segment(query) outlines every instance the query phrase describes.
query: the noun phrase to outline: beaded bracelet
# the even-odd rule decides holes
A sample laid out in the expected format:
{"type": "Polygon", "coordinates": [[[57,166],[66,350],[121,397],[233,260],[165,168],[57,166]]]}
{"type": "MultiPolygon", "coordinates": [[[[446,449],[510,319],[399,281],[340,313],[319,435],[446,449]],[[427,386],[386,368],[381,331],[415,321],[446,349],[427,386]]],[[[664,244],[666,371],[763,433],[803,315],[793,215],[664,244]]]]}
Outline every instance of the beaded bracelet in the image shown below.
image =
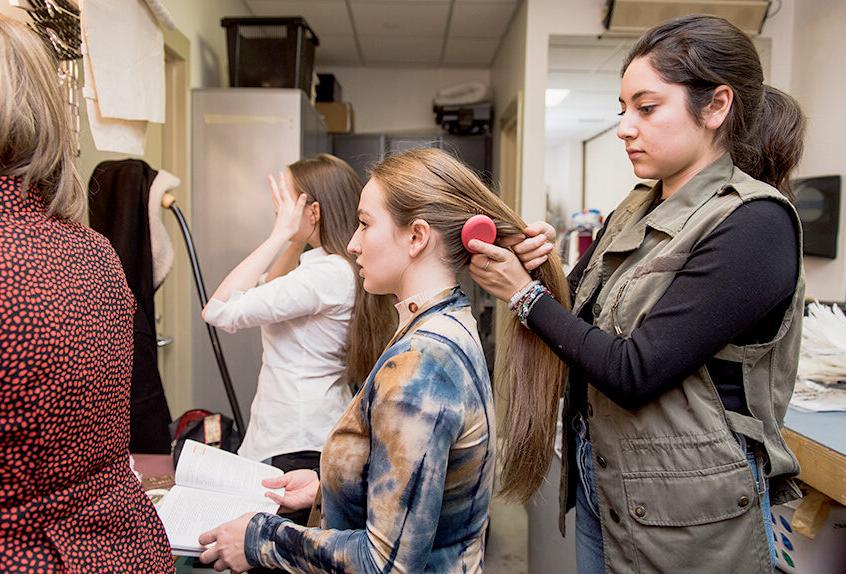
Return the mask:
{"type": "Polygon", "coordinates": [[[520,322],[526,327],[528,327],[527,320],[532,308],[542,295],[547,294],[551,294],[549,290],[536,279],[514,294],[508,304],[509,308],[517,317],[520,322]]]}

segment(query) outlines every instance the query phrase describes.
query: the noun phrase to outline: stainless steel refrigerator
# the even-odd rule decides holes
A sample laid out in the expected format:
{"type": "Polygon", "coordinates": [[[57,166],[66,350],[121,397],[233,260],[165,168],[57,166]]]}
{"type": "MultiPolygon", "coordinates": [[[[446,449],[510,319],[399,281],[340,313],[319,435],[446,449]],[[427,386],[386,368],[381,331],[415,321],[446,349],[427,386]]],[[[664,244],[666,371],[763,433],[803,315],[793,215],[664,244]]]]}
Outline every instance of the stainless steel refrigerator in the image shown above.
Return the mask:
{"type": "MultiPolygon", "coordinates": [[[[329,141],[322,120],[300,90],[260,88],[195,89],[192,94],[192,230],[209,297],[229,272],[266,238],[272,228],[274,213],[267,180],[267,174],[277,173],[296,160],[329,150],[329,141]]],[[[231,415],[230,408],[200,313],[199,305],[195,299],[192,330],[193,403],[195,407],[231,415]]],[[[219,331],[221,343],[245,421],[249,422],[249,408],[255,393],[261,362],[260,330],[250,329],[232,335],[219,331]]]]}

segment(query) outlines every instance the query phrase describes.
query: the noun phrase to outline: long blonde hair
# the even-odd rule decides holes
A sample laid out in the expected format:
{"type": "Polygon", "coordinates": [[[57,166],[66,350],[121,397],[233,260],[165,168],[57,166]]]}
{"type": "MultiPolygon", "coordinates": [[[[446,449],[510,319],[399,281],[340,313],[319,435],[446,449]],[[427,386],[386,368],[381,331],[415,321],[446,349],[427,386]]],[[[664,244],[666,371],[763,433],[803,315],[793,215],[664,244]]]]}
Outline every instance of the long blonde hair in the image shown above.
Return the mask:
{"type": "MultiPolygon", "coordinates": [[[[529,499],[542,483],[552,459],[558,407],[567,367],[535,334],[521,325],[514,316],[509,314],[505,340],[497,349],[495,375],[500,387],[507,389],[505,427],[500,435],[503,440],[501,495],[525,501],[529,499]]],[[[460,238],[462,226],[473,214],[486,214],[496,223],[498,238],[520,233],[527,224],[498,197],[488,189],[472,171],[447,153],[436,149],[417,149],[387,158],[373,169],[372,175],[382,186],[386,195],[386,206],[398,227],[407,227],[416,219],[423,219],[444,238],[446,263],[456,272],[469,265],[471,254],[465,250],[460,238]]],[[[533,273],[552,293],[557,300],[569,308],[569,291],[558,256],[554,252],[546,263],[533,273]]]]}
{"type": "Polygon", "coordinates": [[[56,63],[37,34],[22,23],[0,15],[0,176],[21,178],[23,194],[31,190],[40,195],[48,205],[49,214],[65,219],[81,221],[86,207],[86,197],[75,163],[75,150],[68,107],[59,87],[56,63]]]}
{"type": "Polygon", "coordinates": [[[356,281],[356,295],[347,340],[347,379],[356,388],[362,384],[383,351],[395,328],[395,311],[389,297],[373,295],[366,292],[354,256],[349,253],[346,248],[358,225],[357,207],[363,185],[356,173],[346,162],[329,154],[321,154],[292,163],[289,167],[296,191],[307,194],[309,204],[315,201],[320,205],[320,239],[322,247],[327,253],[339,255],[345,258],[354,270],[356,281]]]}

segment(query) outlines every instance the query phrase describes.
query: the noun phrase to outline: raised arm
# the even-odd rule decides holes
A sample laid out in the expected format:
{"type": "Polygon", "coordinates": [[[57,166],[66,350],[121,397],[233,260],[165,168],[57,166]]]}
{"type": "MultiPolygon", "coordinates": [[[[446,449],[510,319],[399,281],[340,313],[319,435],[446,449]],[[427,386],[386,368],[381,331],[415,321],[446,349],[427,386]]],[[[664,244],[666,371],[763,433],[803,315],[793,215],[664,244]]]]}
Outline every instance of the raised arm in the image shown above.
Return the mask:
{"type": "Polygon", "coordinates": [[[279,182],[269,175],[273,200],[276,210],[276,219],[270,236],[245,259],[228,274],[215,291],[211,298],[224,302],[228,300],[233,292],[246,290],[255,286],[260,277],[283,251],[290,251],[292,240],[299,230],[307,198],[304,193],[296,197],[284,183],[284,175],[280,175],[279,182]]]}

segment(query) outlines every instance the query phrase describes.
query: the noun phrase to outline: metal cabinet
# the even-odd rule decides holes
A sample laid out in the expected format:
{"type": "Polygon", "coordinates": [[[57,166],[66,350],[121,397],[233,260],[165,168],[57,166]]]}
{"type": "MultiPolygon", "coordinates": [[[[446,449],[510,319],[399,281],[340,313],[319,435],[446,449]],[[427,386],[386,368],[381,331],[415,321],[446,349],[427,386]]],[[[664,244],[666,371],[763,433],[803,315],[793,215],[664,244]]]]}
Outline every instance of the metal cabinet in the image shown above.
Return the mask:
{"type": "Polygon", "coordinates": [[[431,134],[376,133],[378,134],[337,134],[332,137],[333,154],[348,162],[362,178],[366,180],[368,168],[382,160],[387,155],[394,154],[421,147],[435,147],[448,151],[460,159],[478,173],[486,184],[490,185],[492,181],[492,145],[491,136],[487,134],[464,136],[437,133],[431,134]]]}

